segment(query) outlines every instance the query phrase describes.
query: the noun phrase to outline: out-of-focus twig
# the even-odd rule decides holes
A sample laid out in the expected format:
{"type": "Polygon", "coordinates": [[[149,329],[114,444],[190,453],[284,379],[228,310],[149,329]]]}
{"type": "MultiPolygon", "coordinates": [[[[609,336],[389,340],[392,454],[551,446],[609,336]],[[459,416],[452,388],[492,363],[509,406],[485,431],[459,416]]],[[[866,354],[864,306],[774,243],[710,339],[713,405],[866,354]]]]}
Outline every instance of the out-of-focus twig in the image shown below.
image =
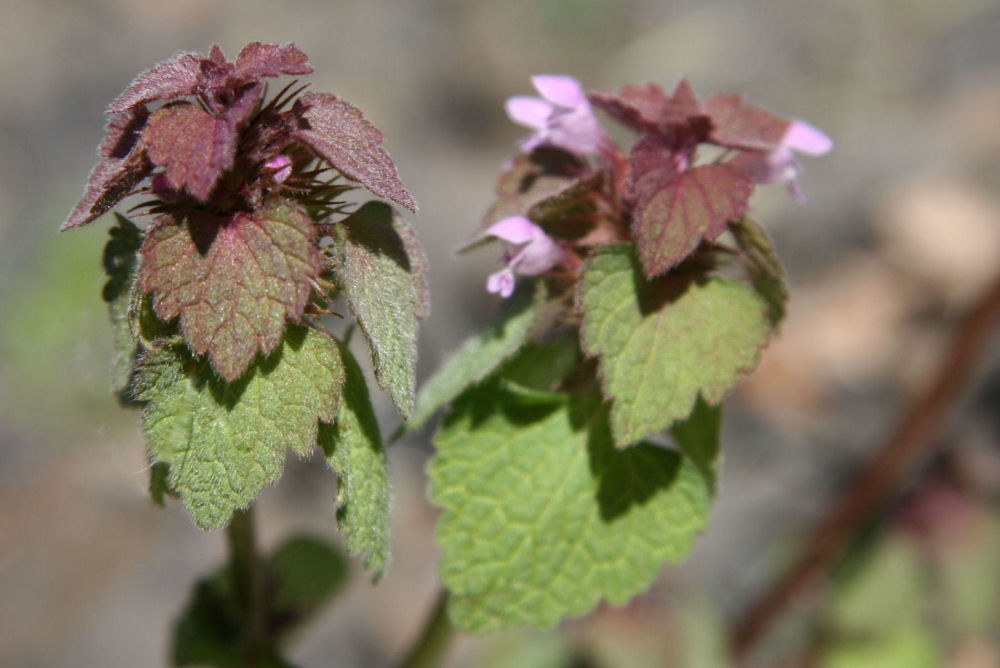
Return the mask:
{"type": "Polygon", "coordinates": [[[761,597],[748,606],[731,630],[730,647],[735,662],[740,663],[808,583],[830,565],[877,506],[887,498],[927,447],[950,406],[991,341],[993,331],[1000,316],[1000,274],[956,327],[953,340],[942,356],[938,366],[925,385],[905,408],[887,439],[853,481],[816,524],[801,554],[761,597]]]}

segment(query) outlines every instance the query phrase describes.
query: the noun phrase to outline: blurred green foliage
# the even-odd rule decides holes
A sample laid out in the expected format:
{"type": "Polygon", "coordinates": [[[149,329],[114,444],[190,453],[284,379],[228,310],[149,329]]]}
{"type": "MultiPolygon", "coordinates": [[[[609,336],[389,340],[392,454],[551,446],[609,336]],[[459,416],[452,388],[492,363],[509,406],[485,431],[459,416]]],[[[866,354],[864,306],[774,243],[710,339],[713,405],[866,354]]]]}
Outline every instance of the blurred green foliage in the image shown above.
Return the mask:
{"type": "Polygon", "coordinates": [[[77,435],[106,426],[109,421],[119,424],[134,417],[120,411],[110,392],[110,370],[111,346],[106,305],[100,299],[104,279],[101,268],[101,249],[107,238],[96,230],[78,234],[55,235],[57,226],[53,222],[51,238],[40,244],[29,262],[31,272],[15,277],[0,295],[0,391],[4,425],[8,430],[62,435],[77,435]]]}

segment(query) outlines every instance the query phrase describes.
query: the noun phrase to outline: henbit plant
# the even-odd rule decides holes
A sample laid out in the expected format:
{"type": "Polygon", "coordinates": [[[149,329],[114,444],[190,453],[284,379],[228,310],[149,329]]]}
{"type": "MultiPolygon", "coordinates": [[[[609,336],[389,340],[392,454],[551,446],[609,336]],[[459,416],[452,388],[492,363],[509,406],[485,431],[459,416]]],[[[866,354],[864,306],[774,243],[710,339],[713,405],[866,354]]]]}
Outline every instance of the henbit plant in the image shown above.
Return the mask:
{"type": "Polygon", "coordinates": [[[341,196],[358,186],[413,211],[416,207],[381,144],[384,136],[353,106],[331,94],[308,92],[293,82],[268,98],[265,78],[312,73],[305,54],[293,46],[251,43],[231,63],[216,45],[207,57],[184,51],[139,75],[108,108],[110,120],[84,194],[63,225],[64,230],[90,223],[130,194],[143,198],[130,212],[151,221],[143,228],[119,214],[103,256],[108,279],[104,292],[113,324],[116,349],[114,388],[126,403],[140,404],[151,469],[150,491],[159,504],[166,494],[179,496],[194,522],[206,530],[229,526],[233,558],[229,568],[201,583],[176,631],[174,661],[233,665],[279,661],[278,642],[339,585],[344,565],[339,554],[314,539],[292,538],[267,561],[256,554],[249,508],[262,488],[280,477],[287,447],[304,457],[318,444],[338,479],[337,520],[349,551],[360,553],[365,567],[377,580],[386,565],[389,547],[389,489],[384,450],[365,380],[347,345],[325,329],[319,319],[342,294],[369,344],[377,381],[405,417],[414,403],[417,322],[427,315],[426,262],[411,226],[382,201],[349,207],[341,196]]]}
{"type": "Polygon", "coordinates": [[[143,230],[120,214],[105,250],[106,291],[116,342],[115,389],[126,403],[142,405],[155,501],[178,495],[196,523],[205,528],[229,527],[232,562],[199,585],[175,632],[174,663],[282,665],[280,641],[341,584],[344,566],[337,552],[313,539],[293,538],[266,560],[255,553],[250,507],[262,487],[277,480],[288,446],[303,456],[318,444],[338,478],[337,518],[347,546],[377,578],[388,559],[388,485],[383,448],[365,380],[350,352],[318,320],[341,292],[369,343],[376,380],[408,421],[399,433],[417,429],[446,408],[429,468],[431,501],[442,509],[436,534],[442,550],[443,595],[404,664],[429,666],[445,647],[452,625],[475,634],[523,624],[545,626],[592,609],[602,598],[618,605],[649,586],[664,562],[681,560],[704,525],[716,486],[720,401],[756,362],[783,315],[787,296],[781,267],[763,230],[746,216],[755,183],[785,182],[799,199],[797,151],[819,156],[833,146],[826,136],[804,122],[784,120],[729,94],[699,99],[684,80],[670,96],[654,84],[589,95],[570,77],[539,76],[532,79],[542,98],[517,97],[507,101],[510,118],[535,130],[498,180],[498,199],[468,249],[501,239],[505,266],[487,279],[487,289],[507,300],[498,325],[467,342],[427,383],[413,403],[417,321],[427,316],[426,264],[411,227],[387,205],[371,201],[353,210],[339,198],[355,184],[413,211],[414,204],[380,145],[383,136],[353,107],[331,95],[308,93],[291,83],[268,101],[261,78],[312,72],[298,48],[253,43],[229,63],[216,46],[207,57],[184,52],[140,75],[110,107],[111,120],[83,198],[62,228],[88,224],[129,194],[146,197],[132,211],[153,219],[143,230]],[[591,110],[594,105],[639,134],[627,152],[612,142],[591,110]],[[698,162],[703,144],[720,148],[712,161],[698,162]]]}

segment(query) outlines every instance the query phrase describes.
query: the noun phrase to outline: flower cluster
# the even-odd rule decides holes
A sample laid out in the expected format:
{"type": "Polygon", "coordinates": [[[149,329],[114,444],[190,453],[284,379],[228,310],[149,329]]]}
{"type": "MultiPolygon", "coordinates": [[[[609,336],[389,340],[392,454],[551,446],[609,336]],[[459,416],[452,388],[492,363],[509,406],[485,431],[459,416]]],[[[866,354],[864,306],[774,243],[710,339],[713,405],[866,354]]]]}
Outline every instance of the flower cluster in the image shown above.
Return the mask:
{"type": "Polygon", "coordinates": [[[522,154],[500,180],[498,202],[487,215],[487,227],[479,236],[491,236],[504,241],[504,269],[490,276],[487,289],[506,297],[512,293],[514,274],[530,276],[576,266],[591,247],[617,241],[635,241],[648,278],[660,276],[689,257],[702,243],[711,243],[727,229],[727,225],[744,217],[755,184],[784,183],[796,199],[803,199],[797,180],[802,167],[795,153],[820,156],[833,148],[830,138],[806,122],[786,119],[744,102],[739,95],[717,94],[700,100],[685,79],[668,95],[658,85],[624,86],[619,92],[586,94],[576,80],[565,76],[544,75],[531,78],[540,97],[517,96],[507,100],[506,111],[512,120],[534,131],[520,143],[522,154]],[[638,133],[638,139],[626,153],[612,142],[593,113],[594,106],[638,133]],[[700,145],[711,145],[725,150],[720,160],[698,163],[700,145]]]}

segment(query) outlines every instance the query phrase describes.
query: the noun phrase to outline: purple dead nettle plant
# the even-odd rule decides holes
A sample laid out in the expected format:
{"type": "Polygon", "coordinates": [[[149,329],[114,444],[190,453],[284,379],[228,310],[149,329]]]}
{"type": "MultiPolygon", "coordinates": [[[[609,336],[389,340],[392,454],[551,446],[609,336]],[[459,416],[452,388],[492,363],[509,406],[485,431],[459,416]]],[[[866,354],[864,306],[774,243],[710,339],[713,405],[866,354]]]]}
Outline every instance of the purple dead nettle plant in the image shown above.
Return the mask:
{"type": "Polygon", "coordinates": [[[803,122],[784,119],[729,93],[699,98],[685,79],[669,94],[655,83],[588,95],[571,77],[547,75],[531,78],[539,97],[512,97],[505,106],[511,120],[532,130],[496,181],[496,199],[466,250],[499,240],[503,268],[488,277],[487,290],[505,299],[495,327],[469,339],[424,385],[408,428],[414,429],[440,409],[447,414],[435,435],[435,453],[428,465],[431,500],[442,510],[435,532],[442,554],[440,571],[452,621],[465,631],[484,632],[525,624],[547,626],[590,610],[602,599],[619,606],[652,584],[663,562],[683,559],[707,521],[716,486],[721,405],[727,395],[756,365],[783,317],[787,295],[781,265],[764,230],[747,215],[756,183],[785,183],[798,198],[799,153],[818,156],[833,147],[825,134],[803,122]],[[625,126],[626,132],[606,133],[596,111],[625,126]],[[630,134],[633,140],[623,147],[611,138],[630,134]]]}
{"type": "Polygon", "coordinates": [[[152,196],[140,209],[155,220],[146,232],[139,275],[142,289],[153,294],[155,311],[164,321],[179,316],[181,332],[195,354],[208,353],[216,370],[229,382],[239,377],[257,352],[269,353],[281,338],[284,320],[297,321],[303,314],[323,270],[323,258],[315,244],[323,216],[343,211],[334,199],[349,188],[342,176],[412,211],[416,208],[387,153],[379,146],[384,137],[355,107],[331,94],[307,92],[291,83],[266,102],[264,78],[312,73],[305,54],[294,47],[252,43],[243,49],[231,63],[216,45],[207,57],[185,51],[141,74],[108,108],[110,119],[99,152],[102,158],[92,171],[84,195],[63,224],[64,230],[90,223],[128,195],[145,194],[152,196]],[[253,295],[234,272],[240,257],[273,254],[264,265],[278,261],[287,284],[253,295]],[[260,221],[273,219],[277,213],[285,234],[275,237],[260,221]],[[240,295],[258,303],[240,304],[240,295]],[[230,292],[217,289],[228,280],[230,292]]]}
{"type": "Polygon", "coordinates": [[[319,449],[337,478],[336,519],[348,551],[361,554],[364,566],[377,580],[387,564],[389,544],[389,487],[384,448],[364,375],[347,345],[356,323],[370,351],[375,379],[405,418],[414,405],[417,326],[429,311],[425,260],[412,227],[385,201],[349,204],[344,193],[360,188],[411,211],[417,207],[381,144],[384,135],[355,107],[332,94],[311,92],[294,80],[270,95],[265,80],[312,73],[305,54],[295,47],[254,42],[243,48],[232,62],[214,45],[207,56],[184,51],[140,74],[108,108],[109,122],[83,195],[62,226],[63,231],[89,224],[129,196],[136,204],[112,226],[104,252],[105,286],[116,350],[113,387],[125,405],[141,405],[153,500],[162,505],[166,495],[179,497],[196,525],[208,529],[228,527],[232,557],[224,577],[203,580],[178,625],[173,652],[176,663],[255,665],[278,663],[278,644],[334,590],[344,567],[338,551],[313,537],[292,537],[268,557],[256,554],[251,508],[261,489],[279,478],[288,448],[304,457],[319,449]],[[349,310],[355,322],[339,328],[331,318],[349,310]],[[309,594],[288,584],[310,578],[309,594]]]}
{"type": "MultiPolygon", "coordinates": [[[[286,447],[306,455],[329,426],[341,441],[360,433],[378,453],[382,453],[365,386],[345,345],[327,331],[322,316],[336,315],[334,302],[342,296],[371,349],[375,378],[405,417],[414,402],[417,321],[427,315],[426,264],[412,227],[384,202],[349,205],[342,195],[359,187],[412,211],[417,207],[381,144],[384,136],[357,108],[332,94],[311,92],[294,80],[269,96],[266,79],[312,73],[305,54],[293,45],[247,44],[231,62],[216,45],[207,56],[184,51],[140,74],[108,108],[109,122],[84,194],[61,228],[65,230],[88,224],[131,195],[138,203],[129,211],[140,225],[120,214],[104,256],[109,282],[105,289],[119,346],[115,387],[125,401],[141,403],[150,457],[164,490],[180,495],[196,523],[207,528],[225,526],[234,512],[248,507],[262,487],[279,477],[286,447]]],[[[346,486],[337,502],[341,511],[348,504],[346,486]]]]}

